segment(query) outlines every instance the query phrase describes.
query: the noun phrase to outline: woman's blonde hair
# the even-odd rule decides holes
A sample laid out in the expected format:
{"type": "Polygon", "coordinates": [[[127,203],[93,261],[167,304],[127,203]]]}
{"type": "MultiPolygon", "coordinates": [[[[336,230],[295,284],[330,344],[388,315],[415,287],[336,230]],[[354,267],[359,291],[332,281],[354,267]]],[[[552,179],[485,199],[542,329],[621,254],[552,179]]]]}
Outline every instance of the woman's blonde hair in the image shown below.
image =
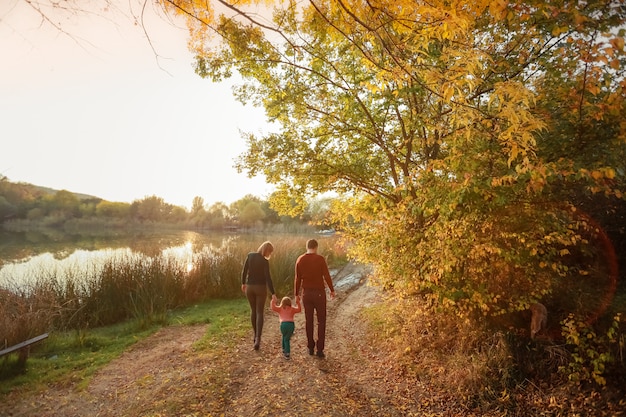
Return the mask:
{"type": "Polygon", "coordinates": [[[264,241],[259,247],[257,251],[257,252],[261,254],[262,256],[267,257],[273,253],[274,248],[271,242],[267,241],[264,241]]]}
{"type": "Polygon", "coordinates": [[[280,306],[279,307],[291,306],[292,304],[291,299],[288,297],[283,297],[281,300],[280,306]]]}

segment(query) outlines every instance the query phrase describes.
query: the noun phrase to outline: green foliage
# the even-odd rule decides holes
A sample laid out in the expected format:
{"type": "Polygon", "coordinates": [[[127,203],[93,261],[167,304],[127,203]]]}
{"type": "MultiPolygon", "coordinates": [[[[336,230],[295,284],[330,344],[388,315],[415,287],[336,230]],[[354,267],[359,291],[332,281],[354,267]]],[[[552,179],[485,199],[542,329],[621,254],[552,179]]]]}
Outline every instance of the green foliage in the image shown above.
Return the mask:
{"type": "Polygon", "coordinates": [[[128,218],[130,211],[130,205],[126,203],[118,202],[101,201],[96,207],[96,215],[100,217],[119,218],[128,218]]]}
{"type": "Polygon", "coordinates": [[[623,348],[624,338],[621,328],[621,313],[617,313],[605,334],[600,334],[588,323],[576,318],[571,314],[562,323],[562,333],[566,342],[572,348],[571,359],[568,365],[561,367],[560,371],[566,374],[569,380],[577,383],[592,382],[602,386],[606,385],[606,374],[609,368],[608,366],[616,360],[613,352],[621,352],[623,348]]]}
{"type": "Polygon", "coordinates": [[[171,210],[171,205],[168,205],[162,198],[153,195],[140,200],[134,201],[131,206],[131,211],[138,219],[148,221],[160,221],[165,219],[171,210]]]}
{"type": "Polygon", "coordinates": [[[76,232],[87,230],[119,230],[172,227],[220,230],[224,228],[255,230],[260,230],[282,223],[287,227],[295,224],[306,225],[308,218],[288,217],[280,217],[268,202],[252,195],[247,195],[228,206],[222,202],[218,202],[205,209],[202,197],[194,197],[190,212],[184,208],[167,203],[160,197],[152,195],[135,201],[131,204],[122,202],[112,202],[86,195],[78,194],[63,190],[59,191],[26,184],[14,184],[4,177],[0,181],[0,224],[8,230],[19,231],[47,228],[76,232]]]}
{"type": "Polygon", "coordinates": [[[265,217],[265,213],[260,204],[256,202],[250,202],[243,207],[239,214],[239,220],[241,225],[245,227],[253,226],[258,223],[262,221],[265,217]]]}
{"type": "Polygon", "coordinates": [[[17,210],[15,206],[10,203],[5,197],[0,195],[0,219],[10,218],[11,217],[16,214],[17,210]]]}

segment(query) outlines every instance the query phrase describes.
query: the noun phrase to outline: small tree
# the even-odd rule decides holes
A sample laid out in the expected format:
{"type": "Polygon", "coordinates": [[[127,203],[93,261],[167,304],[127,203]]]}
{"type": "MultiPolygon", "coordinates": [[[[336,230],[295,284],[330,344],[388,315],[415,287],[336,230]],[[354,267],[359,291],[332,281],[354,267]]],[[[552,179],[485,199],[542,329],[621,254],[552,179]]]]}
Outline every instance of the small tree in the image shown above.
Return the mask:
{"type": "Polygon", "coordinates": [[[254,201],[249,201],[241,210],[239,216],[239,221],[242,226],[247,227],[252,227],[261,222],[266,216],[261,206],[258,202],[254,201]]]}
{"type": "Polygon", "coordinates": [[[131,204],[132,211],[137,218],[141,220],[156,221],[161,221],[166,219],[169,209],[163,198],[152,195],[141,200],[136,200],[131,204]]]}

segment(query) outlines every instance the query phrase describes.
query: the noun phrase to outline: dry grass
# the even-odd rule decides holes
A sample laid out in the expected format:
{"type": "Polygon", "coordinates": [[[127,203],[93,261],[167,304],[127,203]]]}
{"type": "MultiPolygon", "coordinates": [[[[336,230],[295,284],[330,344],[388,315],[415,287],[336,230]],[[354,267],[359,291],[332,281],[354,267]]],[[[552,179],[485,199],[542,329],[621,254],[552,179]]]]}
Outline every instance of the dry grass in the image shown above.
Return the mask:
{"type": "Polygon", "coordinates": [[[615,378],[609,379],[605,387],[575,383],[569,380],[567,374],[562,372],[572,360],[571,346],[545,339],[531,341],[524,332],[508,332],[490,329],[486,326],[447,315],[430,308],[424,299],[386,301],[384,306],[380,305],[366,311],[365,316],[374,328],[370,336],[388,352],[392,362],[397,364],[398,372],[408,377],[414,377],[440,394],[448,397],[470,409],[516,416],[542,415],[557,416],[580,415],[613,415],[626,404],[623,400],[624,390],[624,363],[614,362],[615,378]]]}
{"type": "Polygon", "coordinates": [[[53,318],[51,306],[55,304],[48,293],[42,293],[35,297],[29,297],[17,294],[4,290],[0,290],[0,349],[13,345],[38,335],[46,332],[50,327],[53,318]]]}
{"type": "MultiPolygon", "coordinates": [[[[194,253],[190,263],[183,263],[159,253],[149,256],[140,251],[110,258],[100,267],[84,265],[79,268],[74,266],[64,270],[56,269],[36,271],[23,285],[14,284],[0,291],[0,344],[10,346],[42,333],[57,330],[79,330],[118,323],[131,319],[137,320],[147,327],[165,322],[168,312],[174,309],[191,305],[213,299],[227,299],[240,296],[242,266],[247,253],[256,249],[244,244],[232,244],[225,250],[208,249],[194,253]]],[[[293,293],[294,260],[305,251],[306,237],[279,236],[274,242],[276,249],[270,261],[270,267],[276,290],[280,295],[293,293]]],[[[335,245],[336,239],[325,239],[320,245],[321,253],[329,258],[329,262],[345,261],[345,255],[335,245]]]]}

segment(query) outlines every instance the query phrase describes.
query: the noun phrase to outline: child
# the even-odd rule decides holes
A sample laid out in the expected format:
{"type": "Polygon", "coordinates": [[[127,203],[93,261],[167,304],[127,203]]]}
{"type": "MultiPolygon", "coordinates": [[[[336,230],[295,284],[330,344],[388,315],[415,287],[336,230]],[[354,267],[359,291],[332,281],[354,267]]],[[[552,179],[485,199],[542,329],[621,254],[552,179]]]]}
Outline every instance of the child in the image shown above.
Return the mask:
{"type": "Polygon", "coordinates": [[[292,307],[290,297],[283,297],[279,305],[276,305],[276,298],[272,298],[271,305],[271,309],[279,314],[280,325],[280,329],[282,336],[282,346],[283,354],[288,360],[290,357],[290,339],[294,332],[295,328],[294,319],[294,314],[301,312],[301,307],[299,297],[296,297],[296,307],[292,307]]]}

